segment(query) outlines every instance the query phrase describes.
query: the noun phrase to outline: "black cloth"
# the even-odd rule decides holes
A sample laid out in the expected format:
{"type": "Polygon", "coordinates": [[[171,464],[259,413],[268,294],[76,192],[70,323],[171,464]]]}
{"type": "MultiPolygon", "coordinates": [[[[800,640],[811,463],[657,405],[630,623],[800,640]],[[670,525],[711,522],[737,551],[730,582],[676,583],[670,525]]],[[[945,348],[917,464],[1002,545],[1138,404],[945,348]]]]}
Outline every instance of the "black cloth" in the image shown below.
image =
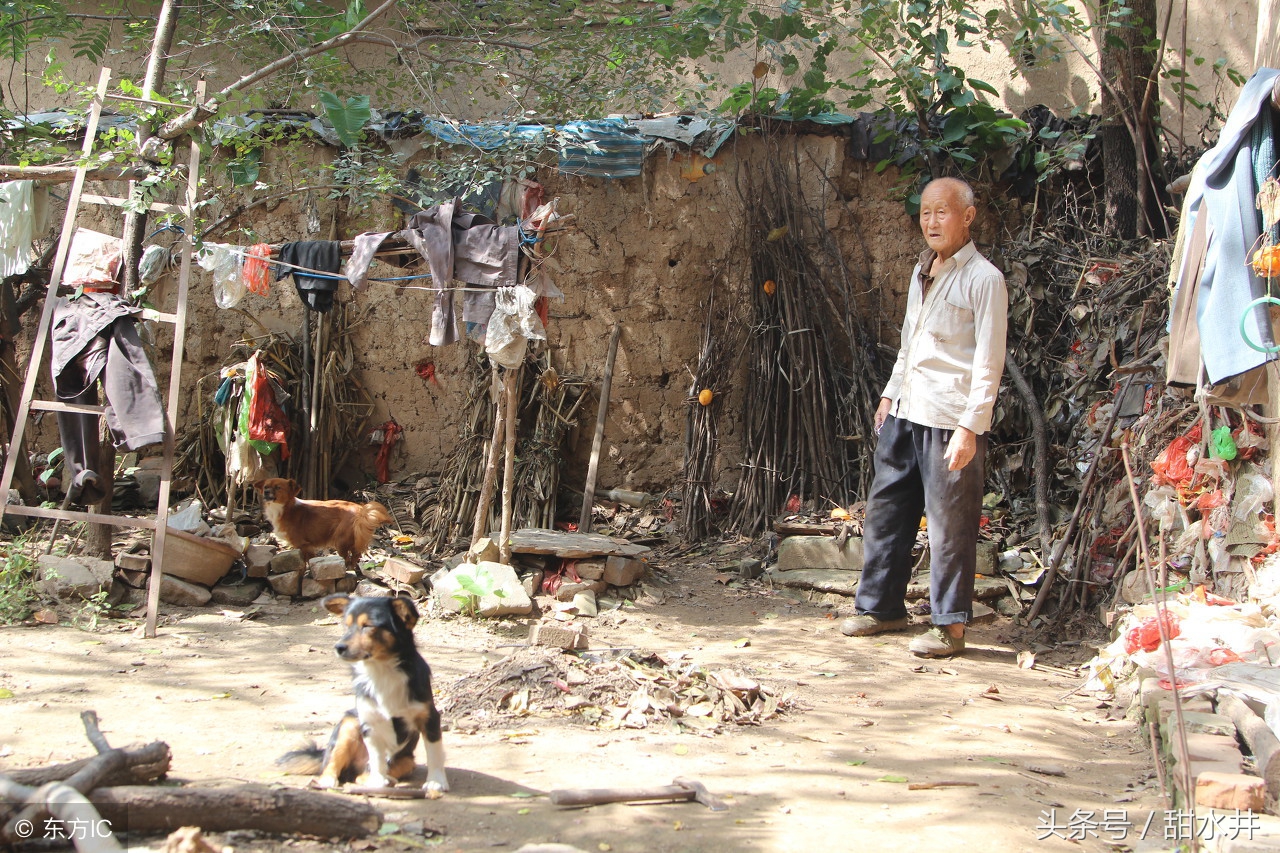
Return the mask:
{"type": "MultiPolygon", "coordinates": [[[[51,349],[51,364],[56,395],[63,402],[97,406],[99,400],[97,383],[100,378],[106,398],[104,415],[117,445],[132,451],[164,440],[165,419],[157,382],[136,328],[136,308],[116,294],[87,293],[75,300],[59,299],[55,305],[51,349]]],[[[105,495],[103,477],[95,470],[99,457],[99,429],[96,415],[58,411],[57,416],[64,456],[64,487],[74,503],[93,504],[105,495]]]]}
{"type": "Polygon", "coordinates": [[[325,313],[332,309],[339,282],[337,274],[341,266],[341,247],[338,241],[300,241],[282,244],[277,255],[276,281],[293,274],[297,293],[305,305],[320,313],[325,313]],[[324,276],[293,269],[285,264],[331,275],[324,276]]]}

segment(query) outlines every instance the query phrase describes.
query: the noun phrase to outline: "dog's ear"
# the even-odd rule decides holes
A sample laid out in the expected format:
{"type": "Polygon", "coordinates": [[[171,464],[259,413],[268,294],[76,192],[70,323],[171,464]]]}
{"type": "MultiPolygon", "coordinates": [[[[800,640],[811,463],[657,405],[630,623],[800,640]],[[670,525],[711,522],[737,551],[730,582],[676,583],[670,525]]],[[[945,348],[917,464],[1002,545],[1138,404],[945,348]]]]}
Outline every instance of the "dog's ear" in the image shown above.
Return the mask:
{"type": "Polygon", "coordinates": [[[301,494],[301,486],[295,479],[291,479],[286,482],[289,488],[295,497],[301,494]]]}
{"type": "Polygon", "coordinates": [[[351,596],[341,593],[327,595],[322,601],[322,604],[327,610],[336,615],[342,615],[351,600],[351,596]]]}
{"type": "Polygon", "coordinates": [[[266,480],[258,480],[251,485],[259,493],[263,492],[265,485],[266,480]]]}
{"type": "Polygon", "coordinates": [[[405,625],[408,630],[412,631],[419,619],[419,615],[413,602],[410,598],[402,596],[396,596],[391,603],[392,609],[405,625]]]}

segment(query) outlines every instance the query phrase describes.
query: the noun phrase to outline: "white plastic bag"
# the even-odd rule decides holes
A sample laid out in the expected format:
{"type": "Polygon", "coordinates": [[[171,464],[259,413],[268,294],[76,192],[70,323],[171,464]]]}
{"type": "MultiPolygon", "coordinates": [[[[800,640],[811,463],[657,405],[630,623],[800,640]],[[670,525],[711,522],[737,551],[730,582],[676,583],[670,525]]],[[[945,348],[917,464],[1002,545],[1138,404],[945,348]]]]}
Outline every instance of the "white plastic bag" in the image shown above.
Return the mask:
{"type": "Polygon", "coordinates": [[[243,280],[243,256],[236,247],[215,243],[205,243],[196,258],[198,264],[204,269],[212,272],[214,279],[213,289],[215,302],[220,309],[227,309],[233,307],[242,299],[246,292],[246,287],[243,280]]]}
{"type": "Polygon", "coordinates": [[[543,326],[534,309],[538,295],[526,285],[499,288],[495,296],[495,307],[487,328],[485,348],[492,361],[509,369],[517,368],[524,360],[527,343],[530,339],[545,340],[546,336],[543,326]]]}

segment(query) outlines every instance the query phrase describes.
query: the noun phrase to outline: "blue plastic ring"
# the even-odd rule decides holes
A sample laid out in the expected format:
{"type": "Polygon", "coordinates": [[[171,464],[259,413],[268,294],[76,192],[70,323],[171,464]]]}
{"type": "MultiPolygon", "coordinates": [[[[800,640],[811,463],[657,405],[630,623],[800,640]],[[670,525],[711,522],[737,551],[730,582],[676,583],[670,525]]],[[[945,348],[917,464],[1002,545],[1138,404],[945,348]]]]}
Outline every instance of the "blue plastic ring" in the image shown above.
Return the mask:
{"type": "Polygon", "coordinates": [[[1247,320],[1251,312],[1257,307],[1264,304],[1270,304],[1280,306],[1280,299],[1270,296],[1265,296],[1256,299],[1248,305],[1242,314],[1240,322],[1240,334],[1245,344],[1250,348],[1260,353],[1272,354],[1280,352],[1280,346],[1269,347],[1256,344],[1249,338],[1246,329],[1247,320]]]}

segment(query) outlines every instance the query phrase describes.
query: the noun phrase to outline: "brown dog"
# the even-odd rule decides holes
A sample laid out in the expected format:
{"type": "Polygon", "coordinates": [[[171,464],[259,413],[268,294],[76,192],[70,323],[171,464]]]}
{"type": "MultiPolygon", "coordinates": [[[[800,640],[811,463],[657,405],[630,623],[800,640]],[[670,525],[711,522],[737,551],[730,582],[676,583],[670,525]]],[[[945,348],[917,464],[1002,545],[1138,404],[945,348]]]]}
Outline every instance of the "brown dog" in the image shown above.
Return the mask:
{"type": "Polygon", "coordinates": [[[332,549],[343,557],[349,569],[358,569],[357,561],[368,547],[375,529],[393,520],[385,506],[377,502],[362,504],[339,500],[312,501],[299,499],[300,485],[292,479],[272,478],[257,482],[254,487],[262,496],[264,513],[277,535],[291,547],[299,549],[307,560],[324,548],[332,549]]]}

